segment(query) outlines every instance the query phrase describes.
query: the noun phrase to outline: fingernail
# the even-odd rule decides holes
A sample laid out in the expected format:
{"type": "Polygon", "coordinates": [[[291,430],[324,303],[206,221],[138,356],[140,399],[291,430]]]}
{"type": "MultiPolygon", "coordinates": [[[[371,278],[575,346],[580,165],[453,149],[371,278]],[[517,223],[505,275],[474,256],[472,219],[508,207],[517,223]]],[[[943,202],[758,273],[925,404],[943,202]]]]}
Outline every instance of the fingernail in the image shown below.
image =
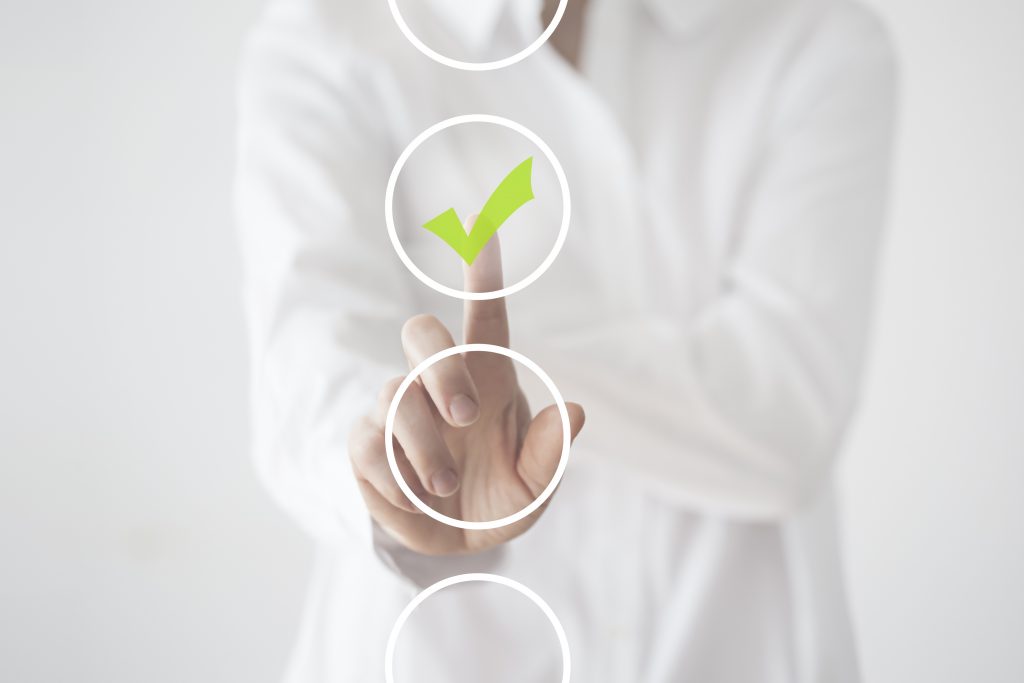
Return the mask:
{"type": "Polygon", "coordinates": [[[450,403],[449,408],[453,420],[457,426],[467,426],[475,422],[479,414],[479,408],[476,402],[471,398],[464,394],[457,394],[450,403]]]}
{"type": "Polygon", "coordinates": [[[436,495],[444,497],[452,495],[458,488],[458,477],[455,471],[451,469],[446,469],[435,472],[431,478],[431,484],[436,495]]]}

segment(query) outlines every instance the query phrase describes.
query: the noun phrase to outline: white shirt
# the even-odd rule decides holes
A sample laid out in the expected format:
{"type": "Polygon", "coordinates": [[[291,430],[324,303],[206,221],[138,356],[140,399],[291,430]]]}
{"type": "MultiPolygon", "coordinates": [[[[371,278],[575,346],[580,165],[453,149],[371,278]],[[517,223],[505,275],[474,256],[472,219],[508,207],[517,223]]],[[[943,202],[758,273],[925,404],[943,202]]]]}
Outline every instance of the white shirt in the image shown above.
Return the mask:
{"type": "MultiPolygon", "coordinates": [[[[398,32],[384,1],[281,0],[271,6],[248,43],[242,85],[238,206],[246,270],[246,300],[252,334],[255,453],[260,473],[275,498],[318,540],[318,560],[288,680],[297,683],[383,680],[384,647],[394,620],[418,589],[447,576],[482,569],[520,580],[547,600],[568,632],[575,681],[602,683],[856,681],[858,670],[843,589],[831,479],[834,458],[856,402],[883,209],[894,102],[893,58],[885,32],[864,8],[843,0],[592,0],[577,73],[549,45],[515,66],[482,74],[453,70],[425,58],[398,32]],[[498,550],[474,557],[428,558],[406,551],[370,522],[347,463],[346,436],[353,421],[371,408],[385,379],[407,372],[398,339],[402,322],[414,313],[434,312],[459,336],[461,303],[431,291],[404,269],[388,239],[383,212],[385,184],[399,153],[418,133],[442,119],[465,113],[499,114],[529,127],[549,144],[564,167],[572,193],[572,223],[563,252],[545,276],[509,300],[513,347],[537,361],[588,417],[562,485],[536,527],[498,550]]],[[[558,681],[561,663],[553,636],[540,615],[496,587],[477,587],[428,600],[401,634],[398,681],[558,681]]],[[[400,3],[426,43],[462,58],[503,56],[541,33],[535,5],[451,11],[455,0],[400,3]]],[[[395,211],[430,218],[435,196],[482,199],[511,157],[498,141],[462,148],[442,170],[409,170],[409,187],[395,211]]],[[[425,270],[453,262],[426,230],[404,230],[402,244],[425,270]]],[[[539,260],[538,251],[505,249],[506,272],[528,272],[539,260]]]]}

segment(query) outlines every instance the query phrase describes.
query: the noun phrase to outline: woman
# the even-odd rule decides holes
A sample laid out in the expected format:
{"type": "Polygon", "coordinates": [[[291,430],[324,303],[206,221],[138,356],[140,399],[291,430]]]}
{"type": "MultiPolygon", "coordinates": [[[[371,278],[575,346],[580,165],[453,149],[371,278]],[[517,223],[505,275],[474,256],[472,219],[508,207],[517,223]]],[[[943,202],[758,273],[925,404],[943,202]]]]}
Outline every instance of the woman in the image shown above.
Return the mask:
{"type": "MultiPolygon", "coordinates": [[[[573,0],[550,43],[514,66],[482,73],[454,70],[424,57],[399,31],[384,1],[279,0],[270,7],[248,44],[243,82],[238,205],[247,273],[247,304],[253,340],[256,463],[271,493],[319,541],[316,569],[288,681],[382,681],[385,643],[397,616],[421,587],[454,574],[485,570],[523,582],[547,600],[568,633],[575,681],[621,683],[860,680],[842,585],[831,466],[856,402],[884,202],[894,102],[893,58],[885,32],[864,8],[842,0],[573,0]],[[384,421],[399,382],[409,368],[459,339],[506,345],[539,362],[568,398],[571,430],[582,433],[563,481],[543,513],[496,532],[462,532],[420,514],[397,487],[384,454],[384,421]],[[546,275],[508,301],[481,302],[464,307],[416,282],[396,256],[383,221],[385,187],[395,159],[416,135],[440,120],[466,113],[491,113],[519,122],[547,141],[564,168],[572,191],[572,227],[562,252],[546,275]]],[[[470,353],[434,365],[404,396],[395,425],[396,450],[405,480],[429,505],[463,519],[494,519],[520,510],[546,486],[561,454],[561,426],[554,408],[531,412],[510,360],[470,353]]],[[[401,633],[397,680],[557,681],[563,664],[550,632],[495,588],[455,592],[401,633]]],[[[409,25],[433,49],[471,62],[507,55],[540,35],[544,16],[533,2],[428,0],[399,3],[409,25]]],[[[395,211],[430,218],[431,198],[465,185],[487,185],[474,170],[507,158],[511,143],[453,146],[450,171],[411,171],[395,211]]],[[[465,275],[467,291],[499,290],[503,271],[532,269],[544,254],[499,249],[493,238],[465,275]]],[[[439,239],[423,229],[399,234],[410,253],[439,239]]]]}

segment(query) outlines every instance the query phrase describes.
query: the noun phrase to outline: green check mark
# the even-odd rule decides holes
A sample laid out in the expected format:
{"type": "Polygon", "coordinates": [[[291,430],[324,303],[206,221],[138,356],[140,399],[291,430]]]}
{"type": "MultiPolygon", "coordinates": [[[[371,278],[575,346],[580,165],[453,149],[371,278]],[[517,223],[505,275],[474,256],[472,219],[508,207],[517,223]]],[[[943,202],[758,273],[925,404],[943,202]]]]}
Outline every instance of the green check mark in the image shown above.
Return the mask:
{"type": "Polygon", "coordinates": [[[448,209],[423,225],[428,230],[438,236],[456,252],[470,266],[487,243],[506,220],[523,205],[534,198],[531,182],[532,166],[533,157],[529,157],[512,170],[501,182],[486,201],[468,235],[453,207],[448,209]]]}

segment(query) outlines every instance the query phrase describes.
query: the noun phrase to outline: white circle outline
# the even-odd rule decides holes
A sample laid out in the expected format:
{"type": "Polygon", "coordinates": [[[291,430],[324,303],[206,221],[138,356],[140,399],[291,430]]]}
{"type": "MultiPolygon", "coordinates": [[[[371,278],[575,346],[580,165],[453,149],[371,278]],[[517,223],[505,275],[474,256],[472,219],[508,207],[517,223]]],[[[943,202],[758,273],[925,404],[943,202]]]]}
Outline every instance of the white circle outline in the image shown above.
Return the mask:
{"type": "Polygon", "coordinates": [[[411,502],[421,511],[437,521],[450,526],[467,530],[492,530],[520,521],[538,509],[554,492],[564,474],[568,461],[571,446],[570,423],[565,403],[553,381],[537,364],[522,354],[507,348],[490,344],[474,343],[453,346],[433,354],[414,368],[401,383],[388,409],[385,426],[385,447],[389,466],[400,488],[411,502]],[[555,400],[562,423],[562,451],[555,474],[542,493],[533,502],[517,512],[495,520],[479,522],[467,522],[440,513],[424,503],[407,484],[398,468],[393,442],[393,431],[398,407],[409,386],[431,365],[448,357],[465,352],[493,352],[515,360],[530,369],[543,383],[555,400]]]}
{"type": "Polygon", "coordinates": [[[469,62],[452,58],[435,51],[418,38],[405,21],[397,4],[397,0],[388,0],[389,9],[399,29],[410,43],[423,54],[436,62],[451,68],[468,71],[482,71],[495,70],[516,64],[535,52],[547,41],[557,28],[567,7],[568,0],[561,0],[551,21],[538,38],[532,43],[518,52],[505,58],[484,62],[469,62]]]}
{"type": "Polygon", "coordinates": [[[571,202],[566,175],[560,163],[546,143],[532,131],[519,123],[499,116],[484,114],[467,114],[449,118],[431,126],[419,134],[403,151],[396,162],[389,178],[385,196],[385,220],[392,245],[406,268],[425,285],[444,295],[465,300],[488,300],[512,295],[533,283],[550,267],[560,252],[567,236],[571,214],[571,202]],[[532,273],[513,285],[489,292],[468,292],[443,285],[424,273],[411,259],[399,240],[394,218],[394,195],[399,175],[413,152],[431,136],[448,128],[466,123],[485,123],[503,126],[525,137],[541,150],[553,168],[558,181],[562,197],[562,215],[560,228],[555,243],[546,258],[532,273]]]}
{"type": "Polygon", "coordinates": [[[513,589],[531,600],[544,614],[554,628],[559,644],[563,661],[561,683],[570,683],[571,661],[567,637],[561,624],[551,607],[536,593],[521,583],[500,575],[483,573],[468,573],[450,577],[439,581],[420,592],[405,608],[396,620],[388,639],[385,654],[385,683],[395,683],[394,674],[394,655],[400,633],[406,622],[416,608],[435,593],[454,585],[470,582],[487,582],[502,585],[513,589]]]}

